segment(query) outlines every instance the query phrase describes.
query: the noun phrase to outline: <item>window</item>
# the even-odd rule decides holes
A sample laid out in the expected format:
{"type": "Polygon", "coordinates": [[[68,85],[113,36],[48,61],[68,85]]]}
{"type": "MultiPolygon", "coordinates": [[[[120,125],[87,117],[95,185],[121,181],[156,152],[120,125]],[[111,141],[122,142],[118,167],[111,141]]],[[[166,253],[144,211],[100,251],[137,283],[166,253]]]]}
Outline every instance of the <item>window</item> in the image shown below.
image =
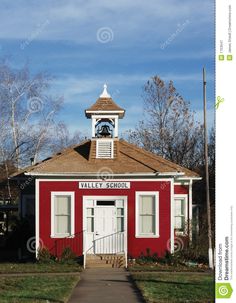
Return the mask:
{"type": "Polygon", "coordinates": [[[123,232],[124,230],[124,209],[122,208],[117,208],[117,232],[123,232]]]}
{"type": "Polygon", "coordinates": [[[179,232],[183,233],[185,230],[185,226],[187,218],[187,195],[175,195],[174,202],[174,227],[177,232],[179,232]]]}
{"type": "Polygon", "coordinates": [[[97,206],[115,206],[115,201],[110,201],[106,200],[108,201],[97,201],[97,206]]]}
{"type": "Polygon", "coordinates": [[[136,192],[136,237],[159,237],[159,193],[157,192],[136,192]]]}
{"type": "Polygon", "coordinates": [[[53,192],[51,196],[51,236],[54,237],[65,237],[70,236],[74,234],[74,193],[72,192],[53,192]]]}
{"type": "Polygon", "coordinates": [[[94,232],[94,208],[87,208],[87,232],[94,232]]]}

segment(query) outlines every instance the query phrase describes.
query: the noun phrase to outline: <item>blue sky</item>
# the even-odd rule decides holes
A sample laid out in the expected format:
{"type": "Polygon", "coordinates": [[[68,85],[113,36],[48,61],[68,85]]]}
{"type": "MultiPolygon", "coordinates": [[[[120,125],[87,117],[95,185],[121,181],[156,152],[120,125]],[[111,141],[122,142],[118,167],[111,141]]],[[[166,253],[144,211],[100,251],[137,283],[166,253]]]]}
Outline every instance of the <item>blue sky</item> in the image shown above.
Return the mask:
{"type": "Polygon", "coordinates": [[[126,109],[126,116],[120,125],[122,131],[134,127],[142,117],[143,110],[142,87],[151,76],[158,75],[165,81],[173,80],[178,91],[186,100],[190,101],[192,107],[196,112],[196,119],[202,122],[202,66],[206,67],[207,75],[208,117],[209,125],[213,125],[214,121],[214,0],[185,0],[181,1],[175,0],[122,0],[116,1],[102,0],[98,1],[84,0],[49,0],[45,1],[21,0],[15,1],[1,0],[0,5],[0,57],[10,56],[11,60],[16,67],[22,66],[27,60],[33,72],[46,71],[55,77],[52,83],[52,93],[64,96],[64,106],[58,118],[65,121],[71,130],[79,130],[90,135],[90,122],[84,116],[84,109],[95,102],[102,90],[103,83],[107,83],[109,92],[117,103],[126,109]]]}

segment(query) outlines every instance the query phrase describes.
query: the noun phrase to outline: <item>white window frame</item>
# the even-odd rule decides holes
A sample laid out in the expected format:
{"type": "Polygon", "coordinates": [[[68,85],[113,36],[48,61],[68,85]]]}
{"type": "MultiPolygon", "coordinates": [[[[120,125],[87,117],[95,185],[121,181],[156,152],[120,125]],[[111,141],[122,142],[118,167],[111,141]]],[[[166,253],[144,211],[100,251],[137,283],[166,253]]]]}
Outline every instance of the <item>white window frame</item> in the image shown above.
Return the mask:
{"type": "MultiPolygon", "coordinates": [[[[178,199],[184,199],[184,219],[185,225],[188,219],[188,194],[174,194],[174,204],[175,204],[175,200],[178,199]]],[[[185,226],[183,231],[181,230],[177,230],[175,227],[175,218],[176,216],[174,212],[174,226],[175,233],[181,235],[185,235],[186,233],[187,232],[185,226]]],[[[174,206],[174,210],[175,212],[175,205],[174,206]]]]}
{"type": "Polygon", "coordinates": [[[135,237],[138,238],[158,238],[160,237],[159,232],[159,192],[157,191],[136,191],[135,198],[135,237]],[[139,208],[139,200],[140,196],[144,196],[142,195],[149,196],[154,196],[155,198],[155,234],[143,234],[139,232],[139,208]]]}
{"type": "Polygon", "coordinates": [[[75,227],[74,229],[75,223],[75,194],[76,193],[67,191],[63,192],[59,191],[57,192],[51,192],[51,238],[55,238],[74,237],[74,233],[75,227]],[[70,196],[71,202],[71,212],[70,216],[71,220],[71,229],[70,227],[71,232],[62,234],[55,233],[55,197],[57,196],[70,196]]]}

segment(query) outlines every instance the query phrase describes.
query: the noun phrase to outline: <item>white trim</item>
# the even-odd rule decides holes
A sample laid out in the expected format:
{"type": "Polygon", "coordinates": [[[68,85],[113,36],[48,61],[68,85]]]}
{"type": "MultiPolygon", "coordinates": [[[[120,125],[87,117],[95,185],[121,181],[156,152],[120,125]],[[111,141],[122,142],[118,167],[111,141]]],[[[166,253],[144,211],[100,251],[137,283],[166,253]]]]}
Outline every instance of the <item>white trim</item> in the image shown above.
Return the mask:
{"type": "Polygon", "coordinates": [[[36,179],[35,182],[35,248],[36,258],[38,258],[38,250],[40,247],[39,229],[39,215],[40,217],[39,209],[39,205],[40,193],[39,184],[40,180],[36,179]]]}
{"type": "MultiPolygon", "coordinates": [[[[63,176],[67,176],[71,177],[72,176],[79,177],[92,176],[96,177],[98,175],[97,172],[91,173],[86,172],[76,173],[67,173],[69,172],[61,173],[32,173],[28,172],[24,174],[27,176],[29,175],[36,176],[56,176],[58,177],[63,176]]],[[[157,173],[126,173],[124,174],[113,174],[111,175],[119,177],[124,176],[158,176],[157,173]]]]}
{"type": "Polygon", "coordinates": [[[190,180],[189,187],[189,197],[188,201],[189,205],[188,204],[189,208],[189,213],[188,217],[189,223],[189,237],[191,242],[192,240],[192,180],[190,180]]]}
{"type": "MultiPolygon", "coordinates": [[[[26,172],[24,173],[27,177],[28,175],[37,176],[59,176],[57,177],[64,176],[73,176],[78,177],[93,176],[97,176],[97,174],[96,172],[92,173],[84,172],[76,173],[64,172],[52,173],[48,173],[26,172]]],[[[166,174],[158,173],[159,172],[156,172],[152,173],[120,173],[116,174],[114,173],[111,175],[119,177],[126,176],[156,176],[156,177],[160,176],[165,177],[163,176],[171,177],[175,177],[176,175],[176,173],[175,172],[171,172],[166,174]]],[[[181,185],[181,180],[185,181],[196,180],[200,180],[203,178],[180,178],[182,179],[177,179],[181,185]]],[[[113,140],[114,140],[114,138],[110,139],[113,140]]],[[[174,183],[177,184],[178,184],[178,182],[174,183]]]]}
{"type": "Polygon", "coordinates": [[[160,237],[159,232],[159,221],[160,223],[159,216],[160,218],[159,209],[159,192],[157,191],[136,191],[135,194],[135,237],[138,238],[158,238],[160,237]],[[155,196],[155,234],[141,234],[139,231],[139,197],[143,195],[155,196]]]}
{"type": "Polygon", "coordinates": [[[118,133],[119,121],[118,117],[115,117],[114,120],[115,120],[114,127],[114,138],[118,138],[118,133]]]}
{"type": "MultiPolygon", "coordinates": [[[[96,158],[99,159],[113,159],[114,157],[114,142],[113,138],[108,139],[100,138],[97,140],[96,141],[96,158]],[[105,157],[100,154],[104,153],[104,151],[102,151],[102,149],[103,148],[98,145],[102,142],[102,143],[106,142],[104,143],[108,143],[110,144],[109,148],[111,153],[110,152],[110,156],[105,156],[105,157]]],[[[106,155],[106,152],[105,153],[106,155]]]]}
{"type": "Polygon", "coordinates": [[[62,238],[66,237],[71,236],[73,237],[75,228],[75,194],[74,192],[66,191],[60,192],[62,191],[52,191],[51,194],[51,238],[62,238]],[[56,234],[54,228],[54,222],[55,224],[54,217],[54,205],[55,197],[58,196],[63,196],[70,196],[71,198],[71,212],[70,216],[71,222],[71,230],[69,234],[56,234]]]}
{"type": "MultiPolygon", "coordinates": [[[[176,198],[177,199],[184,199],[185,201],[184,209],[185,223],[188,222],[188,194],[174,194],[174,202],[176,198]]],[[[177,232],[177,236],[179,233],[179,235],[183,235],[186,234],[186,231],[182,232],[177,232]]],[[[174,216],[175,218],[175,213],[174,216]]],[[[175,226],[174,227],[175,229],[175,226]]]]}
{"type": "MultiPolygon", "coordinates": [[[[86,234],[87,224],[87,220],[86,207],[87,209],[86,202],[87,200],[91,200],[96,201],[100,199],[105,200],[123,200],[124,202],[124,236],[125,234],[124,241],[124,248],[126,256],[126,268],[127,266],[127,259],[128,239],[127,235],[128,231],[128,197],[126,196],[107,196],[93,195],[91,196],[83,195],[82,199],[82,203],[83,223],[83,231],[84,229],[83,238],[84,236],[83,243],[83,249],[84,261],[85,259],[86,260],[86,254],[88,247],[86,247],[86,234]]],[[[86,266],[86,261],[85,261],[84,265],[85,268],[86,266]]],[[[93,207],[97,207],[94,203],[93,207]]]]}
{"type": "Polygon", "coordinates": [[[183,176],[186,174],[182,172],[164,172],[162,173],[158,173],[159,176],[174,176],[172,177],[179,176],[183,176]]]}
{"type": "Polygon", "coordinates": [[[95,131],[96,119],[92,118],[91,122],[92,120],[92,138],[95,137],[95,131]]]}
{"type": "Polygon", "coordinates": [[[174,185],[177,185],[188,186],[190,182],[190,179],[189,181],[185,180],[187,181],[178,182],[174,182],[174,185]]]}
{"type": "MultiPolygon", "coordinates": [[[[124,182],[135,181],[148,182],[152,181],[155,182],[159,182],[164,181],[169,182],[173,181],[172,179],[168,178],[164,178],[152,179],[154,178],[136,179],[128,178],[120,179],[109,178],[105,180],[107,181],[105,182],[124,182]]],[[[67,178],[69,179],[47,178],[39,178],[35,180],[44,181],[49,181],[66,182],[64,181],[73,182],[87,182],[96,180],[98,179],[91,179],[93,178],[87,179],[83,179],[79,178],[71,179],[67,178]]]]}
{"type": "Polygon", "coordinates": [[[174,222],[174,182],[175,181],[171,180],[170,197],[170,222],[171,220],[170,229],[170,252],[173,253],[174,253],[174,222]]]}
{"type": "Polygon", "coordinates": [[[181,180],[185,181],[190,180],[202,180],[202,177],[186,177],[188,176],[184,177],[176,178],[176,180],[181,181],[181,180]]]}
{"type": "Polygon", "coordinates": [[[124,110],[86,110],[85,113],[88,114],[96,114],[96,113],[101,115],[101,113],[108,114],[123,113],[126,111],[124,110]]]}

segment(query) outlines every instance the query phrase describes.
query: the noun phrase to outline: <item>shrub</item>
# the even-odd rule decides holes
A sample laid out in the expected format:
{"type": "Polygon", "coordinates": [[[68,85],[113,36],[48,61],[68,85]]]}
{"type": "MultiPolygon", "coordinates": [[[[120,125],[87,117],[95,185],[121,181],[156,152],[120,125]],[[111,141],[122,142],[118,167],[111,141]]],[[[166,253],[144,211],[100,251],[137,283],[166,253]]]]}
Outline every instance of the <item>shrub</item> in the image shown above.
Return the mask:
{"type": "Polygon", "coordinates": [[[70,247],[65,247],[61,254],[60,261],[62,263],[72,264],[72,263],[76,262],[76,256],[74,252],[72,251],[70,247]]]}
{"type": "Polygon", "coordinates": [[[55,261],[55,258],[50,252],[47,248],[43,247],[38,249],[38,262],[41,263],[51,263],[55,261]]]}
{"type": "Polygon", "coordinates": [[[159,259],[157,253],[155,253],[151,254],[151,252],[150,248],[146,248],[146,254],[145,256],[143,252],[141,252],[140,256],[136,259],[136,263],[140,264],[144,264],[149,263],[158,262],[159,259]]]}

